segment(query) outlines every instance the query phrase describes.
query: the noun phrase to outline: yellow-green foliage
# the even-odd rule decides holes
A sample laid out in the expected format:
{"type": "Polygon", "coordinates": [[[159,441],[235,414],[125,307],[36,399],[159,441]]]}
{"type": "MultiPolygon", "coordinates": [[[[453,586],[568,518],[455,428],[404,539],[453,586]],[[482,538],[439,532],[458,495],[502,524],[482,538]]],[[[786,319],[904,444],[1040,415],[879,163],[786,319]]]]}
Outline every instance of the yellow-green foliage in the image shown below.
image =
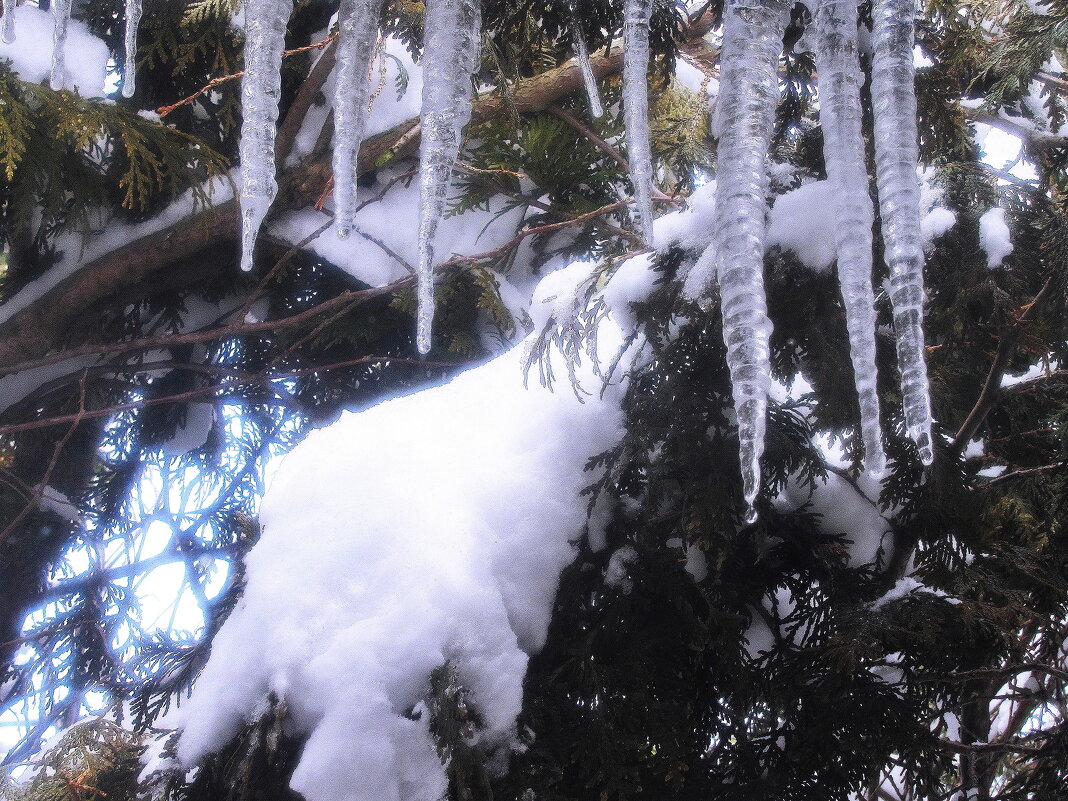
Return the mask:
{"type": "Polygon", "coordinates": [[[109,721],[98,719],[91,719],[77,724],[68,730],[53,747],[38,758],[31,778],[20,783],[0,777],[0,799],[8,801],[127,801],[135,796],[140,765],[140,738],[109,721]]]}
{"type": "Polygon", "coordinates": [[[192,136],[143,117],[122,106],[99,100],[90,100],[66,91],[57,92],[37,84],[22,81],[0,62],[0,191],[5,197],[8,217],[18,224],[27,222],[35,210],[42,211],[45,224],[76,223],[84,230],[88,215],[97,207],[116,204],[135,211],[144,210],[156,195],[174,195],[192,187],[199,202],[208,200],[203,179],[223,174],[227,160],[192,136]]]}

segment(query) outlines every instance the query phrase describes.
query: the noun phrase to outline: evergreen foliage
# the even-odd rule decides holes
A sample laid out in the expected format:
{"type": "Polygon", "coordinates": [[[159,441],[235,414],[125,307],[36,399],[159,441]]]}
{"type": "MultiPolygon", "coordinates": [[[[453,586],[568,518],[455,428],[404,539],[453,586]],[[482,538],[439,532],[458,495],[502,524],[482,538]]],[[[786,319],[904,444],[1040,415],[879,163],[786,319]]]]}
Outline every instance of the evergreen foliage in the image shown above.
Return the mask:
{"type": "MultiPolygon", "coordinates": [[[[676,246],[656,256],[657,289],[632,312],[649,347],[641,361],[605,366],[606,381],[628,372],[623,441],[591,462],[605,474],[588,488],[590,509],[608,510],[607,547],[583,541],[561,581],[547,643],[531,662],[519,726],[525,749],[504,769],[470,744],[479,716],[449,662],[434,672],[422,709],[448,770],[451,800],[801,799],[1054,801],[1068,794],[1068,312],[1068,75],[1068,1],[978,0],[967,5],[930,0],[921,11],[916,43],[929,64],[917,70],[922,158],[957,221],[927,253],[926,349],[938,430],[935,464],[925,469],[904,430],[878,222],[875,237],[880,392],[891,471],[877,500],[865,495],[845,317],[833,277],[808,270],[791,251],[771,250],[765,262],[774,376],[786,386],[802,377],[812,392],[771,403],[757,525],[743,526],[737,443],[717,298],[688,299],[681,284],[697,253],[676,246]],[[876,564],[857,567],[850,549],[871,534],[860,519],[835,529],[821,512],[828,482],[889,521],[876,564]],[[973,133],[976,122],[1019,136],[1033,180],[984,163],[973,133]],[[1001,269],[990,269],[980,239],[980,216],[997,205],[1006,209],[1014,247],[1001,269]],[[827,447],[841,447],[846,467],[828,461],[827,447]],[[999,702],[1009,724],[992,730],[999,702]],[[1003,376],[1030,374],[1002,388],[1003,376]]],[[[41,756],[30,778],[0,779],[4,801],[284,801],[300,744],[285,734],[286,704],[274,697],[230,745],[198,770],[138,776],[147,749],[159,716],[188,690],[242,587],[242,559],[258,536],[254,514],[268,461],[341,412],[438,382],[532,325],[510,311],[500,289],[523,252],[540,268],[559,255],[602,263],[575,315],[540,333],[528,377],[569,387],[538,354],[551,339],[575,360],[591,352],[603,285],[638,246],[624,196],[629,190],[616,74],[600,80],[608,115],[592,121],[578,92],[520,112],[518,90],[571,58],[568,4],[557,0],[486,0],[480,81],[501,104],[468,131],[450,215],[473,209],[524,210],[523,235],[477,258],[452,258],[443,273],[432,355],[416,359],[411,280],[372,291],[317,254],[263,237],[254,278],[239,275],[233,227],[133,282],[86,301],[39,352],[72,356],[35,372],[0,361],[0,374],[26,377],[0,405],[0,706],[1,722],[39,711],[4,763],[23,766],[50,731],[81,716],[92,697],[121,712],[118,724],[94,719],[75,726],[41,756]],[[202,616],[198,632],[167,632],[139,608],[137,580],[165,562],[182,566],[180,588],[202,616]],[[202,441],[177,457],[168,448],[205,402],[215,410],[202,441]],[[139,551],[154,520],[174,533],[154,557],[139,551]]],[[[25,82],[0,63],[0,311],[36,280],[60,274],[94,231],[149,219],[185,191],[205,210],[195,221],[207,231],[225,206],[210,194],[237,155],[239,81],[243,35],[229,22],[238,0],[146,1],[133,99],[95,101],[25,82]],[[137,112],[181,102],[158,121],[137,112]]],[[[716,165],[709,111],[701,95],[714,78],[715,47],[687,40],[688,25],[721,4],[691,11],[656,1],[653,16],[652,119],[659,188],[677,205],[716,165]],[[708,76],[699,93],[676,78],[682,59],[708,76]]],[[[811,18],[799,3],[786,36],[783,95],[772,152],[775,196],[825,173],[813,59],[792,49],[811,18]]],[[[288,31],[281,114],[300,107],[300,95],[337,3],[300,0],[288,31]]],[[[323,155],[330,125],[319,143],[282,169],[292,209],[329,194],[323,155]]],[[[622,29],[622,2],[591,0],[577,4],[591,52],[605,47],[622,29]]],[[[74,14],[109,45],[121,69],[122,4],[78,3],[74,14]]],[[[422,38],[422,2],[390,0],[382,25],[417,54],[422,38]]],[[[386,195],[412,159],[389,134],[364,184],[386,195]]],[[[27,318],[2,319],[0,339],[18,332],[27,318]]],[[[409,92],[405,75],[384,91],[409,92]]]]}

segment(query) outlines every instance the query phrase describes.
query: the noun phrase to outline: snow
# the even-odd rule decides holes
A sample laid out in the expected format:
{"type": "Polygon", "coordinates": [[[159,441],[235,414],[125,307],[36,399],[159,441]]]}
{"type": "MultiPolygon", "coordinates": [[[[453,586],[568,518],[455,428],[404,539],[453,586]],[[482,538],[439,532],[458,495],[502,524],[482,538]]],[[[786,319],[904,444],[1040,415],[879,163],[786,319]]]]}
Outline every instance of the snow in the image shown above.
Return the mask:
{"type": "Polygon", "coordinates": [[[980,245],[987,255],[987,266],[992,269],[1000,267],[1006,257],[1013,251],[1013,247],[1004,209],[996,207],[984,212],[979,221],[979,235],[980,245]]]}
{"type": "MultiPolygon", "coordinates": [[[[262,504],[262,537],[247,559],[248,583],[243,599],[215,639],[211,657],[189,700],[176,713],[183,729],[178,756],[186,767],[225,744],[271,691],[287,702],[293,734],[308,737],[291,785],[309,801],[436,801],[445,791],[445,774],[429,738],[427,716],[405,715],[424,701],[430,672],[448,660],[454,666],[486,725],[476,738],[487,749],[512,744],[528,656],[543,645],[560,570],[571,561],[586,520],[586,504],[578,492],[595,478],[584,469],[588,457],[611,446],[622,433],[621,385],[580,399],[566,386],[552,392],[532,381],[526,389],[522,367],[527,346],[523,345],[436,388],[386,402],[313,433],[283,461],[262,504]]],[[[543,300],[590,277],[591,265],[579,263],[546,278],[538,294],[543,300]]],[[[613,354],[623,339],[610,319],[600,324],[603,353],[613,354]]],[[[588,366],[579,373],[592,388],[600,385],[588,366]]]]}
{"type": "Polygon", "coordinates": [[[479,65],[481,49],[481,11],[478,0],[427,0],[423,57],[422,132],[420,155],[420,173],[419,256],[417,266],[417,346],[420,353],[430,352],[434,303],[436,230],[445,210],[452,168],[460,149],[463,130],[470,119],[473,96],[471,77],[479,65]]]}
{"type": "Polygon", "coordinates": [[[654,244],[653,214],[652,209],[653,170],[650,140],[651,135],[648,114],[648,85],[647,74],[650,55],[649,46],[649,27],[652,10],[652,0],[624,0],[624,20],[623,108],[629,170],[642,237],[650,245],[654,244]]]}
{"type": "MultiPolygon", "coordinates": [[[[10,59],[16,75],[24,81],[38,83],[45,81],[50,76],[54,51],[53,40],[54,21],[51,13],[26,4],[15,7],[13,16],[15,40],[0,42],[0,59],[10,59]]],[[[104,41],[91,34],[85,24],[72,19],[67,26],[64,54],[63,88],[77,92],[84,98],[103,98],[110,52],[104,41]]]]}
{"type": "Polygon", "coordinates": [[[835,210],[835,190],[830,181],[810,182],[779,196],[775,201],[769,215],[766,245],[779,247],[795,254],[802,264],[817,273],[828,273],[837,258],[835,210]]]}
{"type": "Polygon", "coordinates": [[[721,63],[721,90],[716,107],[718,133],[716,207],[713,243],[697,262],[698,275],[714,262],[722,299],[724,339],[738,425],[743,494],[747,504],[746,522],[755,521],[754,502],[760,486],[760,459],[764,446],[768,387],[770,383],[769,340],[772,326],[767,316],[763,277],[767,182],[766,163],[779,95],[777,70],[783,34],[790,15],[787,0],[765,0],[757,5],[750,0],[728,0],[724,7],[723,40],[721,63]]]}

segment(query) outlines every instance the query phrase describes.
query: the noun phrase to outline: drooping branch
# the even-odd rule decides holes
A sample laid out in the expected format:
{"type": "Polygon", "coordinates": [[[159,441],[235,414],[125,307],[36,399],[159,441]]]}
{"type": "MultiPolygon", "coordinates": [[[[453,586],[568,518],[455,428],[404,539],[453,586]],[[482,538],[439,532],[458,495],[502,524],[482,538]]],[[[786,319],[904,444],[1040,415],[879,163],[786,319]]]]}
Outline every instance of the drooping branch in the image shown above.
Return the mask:
{"type": "MultiPolygon", "coordinates": [[[[236,200],[230,200],[211,208],[191,215],[162,230],[136,240],[84,264],[76,272],[0,325],[0,369],[35,359],[55,350],[72,324],[90,307],[120,290],[143,281],[156,272],[221,241],[233,239],[237,233],[238,209],[236,200]]],[[[507,100],[501,95],[483,96],[475,103],[471,121],[476,124],[487,121],[499,113],[546,111],[564,96],[583,89],[580,65],[571,62],[516,84],[507,100]]],[[[282,177],[274,214],[311,205],[320,196],[330,177],[330,155],[319,151],[282,177]]],[[[384,162],[410,156],[418,147],[420,136],[419,120],[414,118],[366,141],[360,151],[360,163],[370,170],[384,162]]],[[[599,80],[622,70],[622,54],[617,51],[591,59],[591,67],[599,80]]],[[[712,27],[713,15],[708,12],[686,29],[684,45],[700,40],[712,27]]],[[[294,118],[293,130],[300,129],[296,121],[303,112],[293,109],[299,116],[294,118]]]]}

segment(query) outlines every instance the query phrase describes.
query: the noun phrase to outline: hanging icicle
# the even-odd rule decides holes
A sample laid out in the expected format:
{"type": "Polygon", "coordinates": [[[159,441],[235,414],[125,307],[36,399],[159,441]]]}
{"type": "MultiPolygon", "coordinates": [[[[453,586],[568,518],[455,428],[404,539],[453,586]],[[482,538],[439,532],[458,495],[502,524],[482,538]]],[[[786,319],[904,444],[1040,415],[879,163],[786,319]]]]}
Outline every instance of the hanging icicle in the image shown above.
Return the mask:
{"type": "Polygon", "coordinates": [[[452,167],[458,154],[463,130],[470,118],[472,98],[471,76],[478,69],[481,39],[481,13],[478,0],[427,0],[423,63],[422,127],[420,178],[419,262],[417,273],[417,346],[420,353],[429,353],[434,312],[434,257],[433,242],[439,220],[444,212],[452,167]]]}
{"type": "Polygon", "coordinates": [[[52,64],[49,83],[51,88],[57,91],[63,88],[65,80],[65,54],[67,31],[71,13],[72,0],[53,0],[51,7],[54,20],[52,64]]]}
{"type": "Polygon", "coordinates": [[[764,244],[766,221],[766,158],[772,136],[778,99],[778,61],[791,4],[788,0],[727,0],[724,11],[721,82],[717,105],[718,133],[716,207],[712,246],[706,256],[715,260],[722,305],[723,327],[739,434],[740,461],[747,522],[755,522],[756,514],[753,505],[760,486],[760,460],[764,447],[768,388],[770,384],[769,339],[772,326],[767,316],[763,277],[764,244]]]}
{"type": "Polygon", "coordinates": [[[651,203],[653,176],[648,115],[648,86],[647,75],[649,60],[649,27],[653,0],[625,0],[624,21],[623,111],[630,172],[642,235],[647,244],[653,245],[653,217],[651,203]]]}
{"type": "Polygon", "coordinates": [[[863,135],[860,90],[863,80],[858,53],[856,0],[820,0],[815,15],[815,49],[821,121],[827,174],[834,188],[836,223],[837,269],[846,315],[850,349],[860,410],[861,432],[865,450],[865,466],[871,473],[880,474],[886,466],[882,442],[877,381],[874,296],[872,289],[872,246],[873,205],[869,194],[863,135]]]}
{"type": "Polygon", "coordinates": [[[334,101],[334,145],[333,149],[334,207],[336,229],[340,237],[347,237],[351,231],[357,201],[358,155],[362,140],[370,93],[368,70],[377,36],[381,0],[342,0],[339,11],[339,33],[334,101]]]}
{"type": "Polygon", "coordinates": [[[604,112],[596,79],[591,66],[582,25],[577,13],[576,0],[569,0],[569,11],[575,57],[579,65],[587,98],[590,113],[593,118],[599,118],[603,116],[604,112]]]}
{"type": "Polygon", "coordinates": [[[873,54],[872,85],[877,183],[886,261],[889,269],[905,423],[908,434],[916,442],[923,464],[933,462],[932,423],[928,381],[924,353],[923,311],[924,293],[919,181],[917,176],[918,154],[913,52],[916,0],[876,0],[873,7],[873,54]]]}
{"type": "Polygon", "coordinates": [[[126,24],[125,35],[125,61],[122,85],[122,96],[128,98],[133,96],[136,86],[136,63],[138,27],[142,14],[142,0],[126,0],[125,11],[126,24]]]}
{"type": "Polygon", "coordinates": [[[16,0],[3,0],[3,13],[2,42],[9,44],[14,43],[15,39],[15,23],[14,16],[16,0]]]}
{"type": "Polygon", "coordinates": [[[254,248],[258,232],[277,191],[274,147],[281,86],[280,74],[286,27],[292,8],[292,0],[245,0],[245,71],[241,84],[243,117],[239,149],[241,165],[241,270],[252,270],[254,248]]]}

